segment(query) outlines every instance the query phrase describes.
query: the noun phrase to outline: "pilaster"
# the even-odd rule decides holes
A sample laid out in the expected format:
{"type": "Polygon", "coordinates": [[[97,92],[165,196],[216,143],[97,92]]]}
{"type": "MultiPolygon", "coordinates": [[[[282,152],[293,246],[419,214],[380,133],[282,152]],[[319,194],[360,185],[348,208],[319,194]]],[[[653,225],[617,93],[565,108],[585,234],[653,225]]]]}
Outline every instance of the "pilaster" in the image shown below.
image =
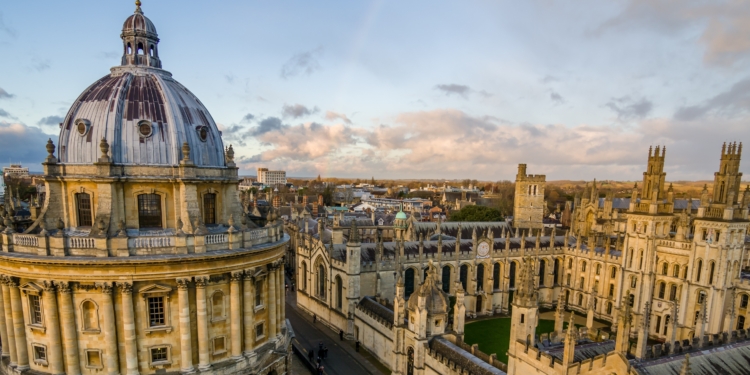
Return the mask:
{"type": "Polygon", "coordinates": [[[103,295],[102,302],[102,315],[103,319],[102,326],[102,330],[104,334],[104,350],[103,354],[106,373],[109,375],[119,375],[119,361],[117,335],[115,321],[113,294],[113,282],[101,282],[96,286],[100,288],[103,295]]]}
{"type": "Polygon", "coordinates": [[[133,287],[132,283],[121,283],[122,316],[123,324],[124,341],[126,361],[127,375],[139,375],[138,362],[138,354],[137,350],[133,300],[132,293],[133,287]]]}
{"type": "Polygon", "coordinates": [[[62,374],[65,372],[62,352],[61,341],[60,324],[58,314],[58,310],[55,285],[50,281],[44,281],[44,291],[42,295],[43,300],[44,316],[46,327],[46,334],[48,338],[48,348],[47,353],[48,357],[49,371],[53,374],[62,374]]]}
{"type": "Polygon", "coordinates": [[[76,327],[75,320],[74,309],[70,287],[68,282],[57,282],[58,290],[60,294],[60,317],[62,336],[62,341],[65,354],[66,372],[67,375],[81,375],[79,357],[79,352],[76,327]]]}
{"type": "Polygon", "coordinates": [[[231,353],[233,358],[238,359],[242,359],[242,314],[241,287],[240,283],[243,277],[243,272],[232,272],[230,280],[230,315],[231,333],[231,353]]]}
{"type": "Polygon", "coordinates": [[[192,360],[192,349],[191,326],[190,317],[189,294],[188,288],[190,281],[189,279],[177,279],[178,291],[179,324],[180,338],[180,357],[181,373],[187,374],[195,372],[192,360]]]}
{"type": "Polygon", "coordinates": [[[207,311],[206,286],[209,278],[205,276],[195,277],[195,279],[197,314],[197,328],[199,355],[199,370],[204,371],[208,370],[211,366],[210,361],[208,343],[208,316],[207,311]]]}

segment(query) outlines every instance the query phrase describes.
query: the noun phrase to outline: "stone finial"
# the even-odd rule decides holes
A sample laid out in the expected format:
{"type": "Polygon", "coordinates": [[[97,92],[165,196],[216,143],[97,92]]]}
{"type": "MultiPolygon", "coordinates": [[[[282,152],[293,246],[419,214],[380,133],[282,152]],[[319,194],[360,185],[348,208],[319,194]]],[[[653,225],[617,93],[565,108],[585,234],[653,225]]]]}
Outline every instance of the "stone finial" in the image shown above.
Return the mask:
{"type": "Polygon", "coordinates": [[[192,161],[190,157],[191,148],[187,142],[184,142],[182,146],[183,160],[179,163],[182,164],[191,165],[192,161]]]}
{"type": "Polygon", "coordinates": [[[126,224],[124,220],[120,220],[120,221],[118,224],[118,232],[117,236],[120,237],[127,237],[126,224]]]}
{"type": "Polygon", "coordinates": [[[237,230],[236,229],[234,226],[235,222],[233,216],[233,214],[230,214],[230,215],[227,222],[229,227],[228,230],[231,233],[237,230]]]}
{"type": "Polygon", "coordinates": [[[136,8],[135,13],[142,14],[143,14],[143,12],[141,8],[141,2],[140,0],[136,0],[135,2],[136,8]]]}
{"type": "Polygon", "coordinates": [[[177,234],[179,236],[185,235],[185,233],[183,230],[184,224],[180,217],[179,219],[178,217],[176,224],[177,234]]]}
{"type": "Polygon", "coordinates": [[[235,154],[234,149],[233,151],[233,146],[230,144],[228,148],[227,147],[225,155],[226,163],[227,167],[231,167],[235,166],[234,158],[235,154]]]}
{"type": "Polygon", "coordinates": [[[46,231],[47,225],[46,227],[46,222],[43,217],[39,223],[39,226],[41,230],[39,234],[42,236],[48,236],[49,234],[47,230],[46,231]]]}
{"type": "Polygon", "coordinates": [[[54,155],[56,147],[55,146],[53,142],[50,137],[46,145],[46,149],[48,153],[48,155],[45,161],[45,163],[50,164],[55,164],[57,163],[57,159],[54,155]]]}
{"type": "Polygon", "coordinates": [[[680,375],[692,375],[692,371],[690,365],[689,358],[690,360],[690,355],[686,353],[680,373],[680,375]]]}
{"type": "Polygon", "coordinates": [[[56,227],[57,231],[56,236],[61,237],[64,235],[64,229],[65,225],[62,219],[58,217],[58,221],[56,223],[56,227]]]}
{"type": "Polygon", "coordinates": [[[110,147],[106,139],[106,138],[103,137],[100,142],[100,149],[102,154],[102,158],[108,158],[108,155],[110,147]]]}

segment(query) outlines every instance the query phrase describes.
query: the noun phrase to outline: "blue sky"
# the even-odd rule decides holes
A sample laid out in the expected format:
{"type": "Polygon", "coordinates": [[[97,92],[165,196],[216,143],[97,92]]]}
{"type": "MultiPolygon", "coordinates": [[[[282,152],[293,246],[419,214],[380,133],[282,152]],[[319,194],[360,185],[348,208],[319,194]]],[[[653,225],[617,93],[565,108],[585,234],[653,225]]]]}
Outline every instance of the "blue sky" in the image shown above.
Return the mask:
{"type": "MultiPolygon", "coordinates": [[[[252,174],[258,166],[286,169],[291,176],[323,176],[394,178],[473,178],[483,180],[513,179],[517,163],[528,163],[530,173],[546,173],[549,179],[604,179],[631,180],[641,178],[649,145],[667,145],[667,180],[710,179],[716,170],[722,141],[748,141],[750,97],[750,2],[674,0],[568,1],[472,1],[450,2],[418,1],[143,1],[143,11],[158,27],[162,65],[202,100],[224,132],[224,142],[234,144],[244,173],[252,174]]],[[[0,12],[0,165],[17,160],[39,171],[47,138],[56,140],[59,120],[82,90],[120,62],[122,21],[134,11],[133,1],[28,1],[2,3],[0,12]]]]}

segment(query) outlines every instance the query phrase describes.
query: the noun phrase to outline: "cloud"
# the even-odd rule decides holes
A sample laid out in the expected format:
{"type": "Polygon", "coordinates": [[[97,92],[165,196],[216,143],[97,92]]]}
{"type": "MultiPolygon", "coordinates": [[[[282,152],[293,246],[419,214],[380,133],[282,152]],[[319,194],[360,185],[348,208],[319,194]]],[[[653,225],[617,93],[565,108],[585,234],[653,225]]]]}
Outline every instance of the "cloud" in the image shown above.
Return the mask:
{"type": "Polygon", "coordinates": [[[650,114],[653,108],[653,103],[647,99],[643,98],[637,101],[634,101],[628,96],[617,98],[612,98],[609,102],[605,104],[606,107],[614,111],[617,115],[619,120],[628,121],[635,119],[641,119],[650,114]]]}
{"type": "Polygon", "coordinates": [[[696,0],[629,0],[621,12],[592,29],[588,34],[594,36],[600,36],[609,32],[618,32],[624,30],[635,30],[648,29],[667,34],[675,34],[686,29],[692,34],[694,29],[700,30],[700,37],[694,39],[705,47],[703,61],[710,65],[730,66],[741,60],[746,60],[750,54],[750,1],[716,1],[712,2],[696,0]]]}
{"type": "Polygon", "coordinates": [[[466,85],[454,84],[437,84],[434,88],[442,92],[447,96],[453,95],[457,95],[467,99],[470,94],[476,93],[486,98],[492,96],[492,94],[484,90],[478,91],[473,90],[472,88],[466,85]]]}
{"type": "Polygon", "coordinates": [[[48,59],[40,60],[36,59],[32,59],[32,63],[30,66],[30,68],[37,71],[37,72],[41,72],[50,68],[51,66],[51,61],[48,59]]]}
{"type": "Polygon", "coordinates": [[[314,122],[306,123],[292,126],[283,124],[279,118],[270,117],[261,121],[261,127],[251,130],[251,135],[257,139],[260,143],[271,148],[260,153],[240,160],[241,163],[265,162],[283,160],[289,160],[306,163],[316,163],[322,158],[330,157],[342,148],[356,144],[356,131],[349,127],[342,124],[324,125],[314,122]]]}
{"type": "Polygon", "coordinates": [[[3,14],[4,13],[0,12],[0,33],[3,33],[13,38],[15,38],[17,34],[16,33],[15,29],[11,28],[5,24],[4,20],[3,19],[3,14]]]}
{"type": "Polygon", "coordinates": [[[2,88],[0,88],[0,99],[10,99],[14,97],[15,95],[9,93],[2,88]]]}
{"type": "Polygon", "coordinates": [[[249,135],[255,137],[260,136],[269,132],[278,132],[284,134],[284,129],[289,126],[282,124],[281,118],[273,117],[269,117],[259,122],[257,126],[250,129],[249,135]]]}
{"type": "Polygon", "coordinates": [[[544,77],[540,79],[540,82],[543,83],[547,83],[556,82],[560,81],[560,79],[554,76],[550,75],[545,75],[544,77]]]}
{"type": "Polygon", "coordinates": [[[37,123],[40,125],[57,125],[64,121],[64,118],[60,116],[48,116],[43,118],[37,123]]]}
{"type": "Polygon", "coordinates": [[[322,47],[315,48],[317,49],[296,54],[289,59],[281,68],[281,78],[287,79],[294,76],[301,75],[310,75],[321,68],[318,59],[319,55],[322,53],[323,49],[322,47]]]}
{"type": "Polygon", "coordinates": [[[711,114],[724,117],[732,117],[750,110],[750,78],[746,78],[735,83],[727,90],[718,94],[702,103],[678,108],[674,115],[674,119],[682,121],[691,121],[703,118],[705,116],[711,114]]]}
{"type": "Polygon", "coordinates": [[[347,124],[352,124],[352,121],[344,114],[339,113],[331,111],[327,111],[325,115],[325,119],[329,121],[341,120],[347,124]]]}
{"type": "Polygon", "coordinates": [[[38,170],[40,170],[39,163],[43,162],[47,154],[45,148],[46,143],[48,138],[57,138],[54,136],[43,132],[38,128],[30,127],[17,123],[11,123],[0,121],[0,160],[6,162],[10,160],[24,164],[38,170]]]}
{"type": "Polygon", "coordinates": [[[236,78],[235,75],[230,73],[231,74],[226,74],[224,75],[224,79],[225,79],[227,83],[232,84],[234,83],[236,78]]]}
{"type": "Polygon", "coordinates": [[[282,108],[282,117],[287,118],[291,118],[295,119],[301,117],[310,115],[319,111],[317,107],[310,109],[301,104],[296,104],[290,105],[284,104],[282,108]]]}
{"type": "Polygon", "coordinates": [[[12,115],[4,109],[0,108],[0,118],[1,118],[5,117],[3,118],[14,119],[15,121],[16,117],[12,115]]]}
{"type": "Polygon", "coordinates": [[[110,52],[102,52],[100,53],[100,57],[106,59],[114,59],[121,56],[120,53],[116,52],[108,51],[110,52]]]}
{"type": "Polygon", "coordinates": [[[241,122],[246,123],[248,123],[252,121],[255,117],[253,114],[249,113],[242,118],[241,122]]]}
{"type": "Polygon", "coordinates": [[[558,93],[554,91],[553,91],[551,92],[550,93],[550,98],[553,102],[554,103],[559,104],[563,104],[565,101],[562,96],[558,93]]]}

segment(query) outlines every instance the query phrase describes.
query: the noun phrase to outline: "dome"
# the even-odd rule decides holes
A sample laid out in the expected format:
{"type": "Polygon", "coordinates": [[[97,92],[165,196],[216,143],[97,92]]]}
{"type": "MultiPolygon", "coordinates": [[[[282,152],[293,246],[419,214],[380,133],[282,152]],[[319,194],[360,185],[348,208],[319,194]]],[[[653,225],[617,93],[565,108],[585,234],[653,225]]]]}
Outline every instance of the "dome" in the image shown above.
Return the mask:
{"type": "Polygon", "coordinates": [[[395,219],[398,220],[406,220],[407,218],[406,214],[402,211],[400,211],[396,214],[395,219]]]}
{"type": "Polygon", "coordinates": [[[92,84],[74,102],[61,125],[59,140],[59,158],[61,163],[76,164],[91,164],[97,162],[101,156],[100,141],[105,138],[110,146],[110,159],[114,164],[170,166],[177,165],[183,158],[183,144],[187,143],[190,149],[190,158],[195,165],[206,167],[225,167],[225,157],[221,134],[209,112],[197,97],[172,77],[171,73],[161,69],[161,62],[158,55],[158,37],[153,23],[143,15],[138,1],[136,11],[124,23],[121,37],[123,41],[123,54],[121,66],[112,67],[110,73],[92,84]]]}
{"type": "Polygon", "coordinates": [[[446,314],[449,306],[449,301],[447,295],[436,285],[436,269],[433,263],[430,262],[425,280],[418,290],[411,294],[407,303],[408,310],[414,310],[418,309],[419,297],[422,296],[425,298],[425,308],[430,315],[441,314],[446,314]]]}

